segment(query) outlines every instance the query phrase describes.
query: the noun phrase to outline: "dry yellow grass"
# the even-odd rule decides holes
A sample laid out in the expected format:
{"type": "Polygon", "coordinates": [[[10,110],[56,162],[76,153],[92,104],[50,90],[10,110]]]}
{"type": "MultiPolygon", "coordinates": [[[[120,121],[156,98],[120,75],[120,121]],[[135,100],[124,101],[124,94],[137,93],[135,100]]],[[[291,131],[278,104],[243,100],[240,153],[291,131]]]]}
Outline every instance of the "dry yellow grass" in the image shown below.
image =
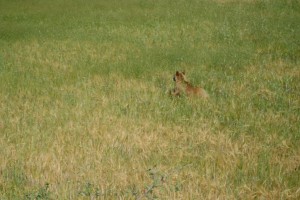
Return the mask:
{"type": "MultiPolygon", "coordinates": [[[[66,87],[58,88],[54,91],[73,95],[80,102],[70,108],[63,101],[58,99],[52,103],[51,107],[44,107],[46,99],[36,99],[34,105],[24,96],[19,103],[21,107],[18,112],[30,114],[35,120],[34,124],[25,136],[19,135],[18,145],[10,145],[10,141],[2,137],[1,145],[6,147],[2,154],[1,170],[5,170],[15,162],[22,160],[23,165],[22,172],[27,175],[28,185],[43,185],[47,182],[52,184],[50,189],[54,196],[64,194],[63,198],[75,198],[76,193],[68,194],[60,185],[68,185],[68,191],[78,191],[78,183],[89,182],[106,194],[106,198],[113,195],[110,190],[117,192],[118,196],[127,195],[118,192],[134,187],[141,196],[143,193],[145,184],[151,185],[151,179],[147,174],[147,168],[152,167],[163,174],[168,174],[164,183],[158,187],[167,189],[154,189],[154,193],[160,196],[177,199],[191,199],[195,198],[216,199],[229,199],[237,196],[248,199],[259,198],[273,199],[284,198],[295,198],[299,196],[298,188],[285,189],[283,177],[295,170],[299,170],[299,152],[294,152],[289,149],[292,145],[288,140],[280,141],[275,134],[270,134],[266,142],[243,134],[238,140],[232,140],[226,130],[216,132],[211,129],[211,124],[205,118],[200,118],[186,126],[159,122],[131,107],[137,105],[141,101],[150,100],[150,104],[155,104],[163,98],[155,86],[142,81],[125,79],[120,76],[115,75],[108,77],[95,76],[82,83],[80,87],[66,87]],[[272,158],[266,160],[271,179],[269,183],[258,184],[261,180],[256,176],[261,165],[260,154],[267,154],[272,158]],[[55,126],[48,132],[43,132],[38,125],[55,121],[55,126]],[[247,181],[238,180],[243,184],[235,184],[238,172],[247,174],[247,181]],[[96,105],[88,111],[85,102],[92,99],[96,105]],[[118,116],[118,109],[128,109],[129,114],[124,116],[118,116]],[[111,87],[106,96],[101,89],[107,84],[111,87]],[[94,88],[96,92],[92,92],[88,97],[84,88],[94,88]],[[175,192],[173,187],[177,184],[181,192],[175,192]],[[62,115],[66,117],[61,124],[62,115]],[[137,112],[131,116],[130,112],[137,112]],[[63,109],[67,114],[61,113],[63,109]],[[178,171],[173,169],[180,167],[178,171]],[[137,113],[140,117],[136,118],[137,113]]],[[[15,118],[11,117],[8,126],[23,124],[14,112],[15,118]]],[[[176,109],[176,101],[171,100],[172,106],[168,105],[170,109],[176,109]]],[[[134,198],[131,193],[125,198],[134,198]]],[[[16,131],[22,127],[16,127],[16,131]]]]}

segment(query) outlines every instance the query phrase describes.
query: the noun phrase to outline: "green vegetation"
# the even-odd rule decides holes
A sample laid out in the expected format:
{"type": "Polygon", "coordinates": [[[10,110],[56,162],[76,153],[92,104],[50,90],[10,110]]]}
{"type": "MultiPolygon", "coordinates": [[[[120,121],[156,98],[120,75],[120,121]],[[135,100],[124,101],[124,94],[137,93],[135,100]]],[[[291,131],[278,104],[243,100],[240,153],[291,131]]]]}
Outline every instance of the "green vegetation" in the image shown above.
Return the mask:
{"type": "Polygon", "coordinates": [[[174,0],[135,0],[119,1],[93,0],[15,1],[0,0],[0,199],[209,199],[300,199],[300,2],[296,0],[174,0]],[[209,100],[170,97],[166,94],[174,85],[172,78],[176,70],[185,70],[190,81],[195,85],[202,85],[210,95],[209,100]]]}

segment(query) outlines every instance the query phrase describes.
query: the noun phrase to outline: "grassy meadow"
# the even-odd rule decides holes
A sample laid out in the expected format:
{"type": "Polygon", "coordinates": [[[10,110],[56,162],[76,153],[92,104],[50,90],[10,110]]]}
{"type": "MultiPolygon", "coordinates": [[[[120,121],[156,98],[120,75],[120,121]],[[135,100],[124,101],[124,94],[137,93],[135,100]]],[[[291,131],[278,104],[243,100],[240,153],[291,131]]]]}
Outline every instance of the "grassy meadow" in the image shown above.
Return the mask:
{"type": "Polygon", "coordinates": [[[299,0],[96,0],[39,0],[0,0],[0,200],[37,199],[255,199],[300,199],[300,4],[299,0]],[[210,95],[209,101],[184,97],[172,98],[167,92],[174,87],[173,76],[176,70],[184,70],[192,84],[204,87],[210,95]]]}

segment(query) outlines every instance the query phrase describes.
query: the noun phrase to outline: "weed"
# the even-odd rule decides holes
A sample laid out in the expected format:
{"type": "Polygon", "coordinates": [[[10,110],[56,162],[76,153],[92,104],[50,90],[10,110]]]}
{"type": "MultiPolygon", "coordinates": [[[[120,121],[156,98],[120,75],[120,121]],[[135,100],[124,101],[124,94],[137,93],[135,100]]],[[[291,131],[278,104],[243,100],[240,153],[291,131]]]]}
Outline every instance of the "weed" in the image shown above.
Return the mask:
{"type": "Polygon", "coordinates": [[[25,195],[25,199],[32,200],[48,200],[52,198],[50,198],[49,183],[46,183],[43,187],[39,188],[36,192],[31,192],[25,195]]]}

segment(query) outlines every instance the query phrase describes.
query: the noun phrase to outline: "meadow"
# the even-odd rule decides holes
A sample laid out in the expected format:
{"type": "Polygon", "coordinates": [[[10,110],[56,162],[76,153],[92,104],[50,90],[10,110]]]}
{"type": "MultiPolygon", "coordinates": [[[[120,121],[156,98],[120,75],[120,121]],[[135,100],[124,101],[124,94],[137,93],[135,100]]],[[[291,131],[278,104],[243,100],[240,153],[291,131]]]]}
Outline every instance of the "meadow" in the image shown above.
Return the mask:
{"type": "Polygon", "coordinates": [[[39,0],[0,0],[0,200],[27,199],[252,199],[300,199],[300,0],[114,0],[110,1],[100,0],[39,0]],[[167,92],[174,87],[173,76],[176,70],[184,70],[192,84],[204,87],[211,96],[208,100],[184,97],[170,97],[167,92]]]}

